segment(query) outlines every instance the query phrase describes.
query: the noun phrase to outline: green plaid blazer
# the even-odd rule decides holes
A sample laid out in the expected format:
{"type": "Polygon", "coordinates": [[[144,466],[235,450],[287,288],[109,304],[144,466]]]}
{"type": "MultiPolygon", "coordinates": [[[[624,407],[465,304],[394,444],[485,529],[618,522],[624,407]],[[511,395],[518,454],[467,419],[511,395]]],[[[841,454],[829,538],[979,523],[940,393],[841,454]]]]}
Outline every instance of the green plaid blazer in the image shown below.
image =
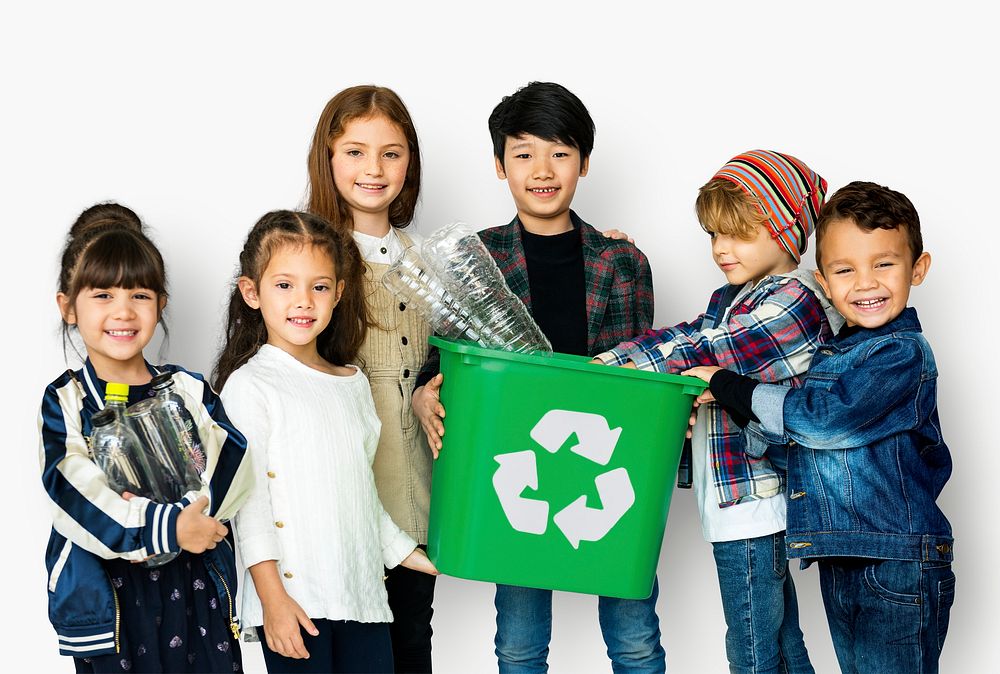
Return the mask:
{"type": "MultiPolygon", "coordinates": [[[[624,240],[611,240],[570,211],[571,219],[581,233],[584,264],[589,353],[594,354],[605,351],[651,328],[654,310],[652,275],[647,258],[635,245],[624,240]]],[[[532,311],[532,306],[526,260],[520,233],[520,220],[516,216],[509,224],[479,231],[479,236],[499,267],[509,288],[532,311]]],[[[415,385],[423,385],[439,371],[439,353],[433,347],[415,385]]]]}

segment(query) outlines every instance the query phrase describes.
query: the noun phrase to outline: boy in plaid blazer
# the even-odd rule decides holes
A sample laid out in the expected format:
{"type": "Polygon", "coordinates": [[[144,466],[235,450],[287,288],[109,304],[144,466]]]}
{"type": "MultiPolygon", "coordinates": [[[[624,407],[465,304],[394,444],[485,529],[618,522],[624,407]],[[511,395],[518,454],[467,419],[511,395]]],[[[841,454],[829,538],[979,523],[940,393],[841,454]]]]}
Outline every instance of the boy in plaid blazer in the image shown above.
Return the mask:
{"type": "MultiPolygon", "coordinates": [[[[558,84],[534,82],[501,100],[489,118],[497,176],[508,183],[518,213],[510,223],[478,233],[496,262],[510,288],[528,308],[557,353],[588,355],[600,352],[651,327],[653,314],[652,274],[645,255],[629,241],[609,238],[581,219],[570,207],[579,178],[587,174],[595,127],[586,108],[576,96],[558,84]]],[[[551,634],[552,591],[500,585],[496,586],[497,631],[495,640],[500,672],[545,672],[551,634]]],[[[655,582],[650,598],[639,600],[599,597],[599,617],[614,671],[665,672],[665,659],[655,607],[659,588],[655,582]]],[[[442,444],[444,410],[438,397],[443,375],[439,374],[439,354],[434,350],[422,370],[413,397],[413,406],[435,454],[442,444]]]]}

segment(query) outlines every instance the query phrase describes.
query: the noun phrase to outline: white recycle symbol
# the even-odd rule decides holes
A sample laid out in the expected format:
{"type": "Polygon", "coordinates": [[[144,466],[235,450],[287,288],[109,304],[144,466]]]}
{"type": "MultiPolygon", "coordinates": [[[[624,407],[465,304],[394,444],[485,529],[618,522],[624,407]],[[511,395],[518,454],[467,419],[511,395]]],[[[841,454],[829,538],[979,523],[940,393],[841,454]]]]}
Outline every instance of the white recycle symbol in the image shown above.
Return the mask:
{"type": "MultiPolygon", "coordinates": [[[[553,516],[553,521],[576,550],[581,540],[599,541],[609,532],[634,503],[635,495],[627,470],[622,467],[597,475],[595,483],[603,508],[586,507],[586,495],[581,496],[553,516]]],[[[520,496],[525,488],[538,489],[538,480],[535,451],[527,450],[496,455],[494,459],[500,464],[493,477],[493,484],[505,515],[514,530],[541,535],[547,530],[549,502],[520,496]]],[[[550,410],[538,421],[530,433],[532,439],[551,453],[556,452],[574,432],[579,442],[569,450],[602,466],[610,461],[622,429],[611,429],[603,415],[563,410],[550,410]]]]}

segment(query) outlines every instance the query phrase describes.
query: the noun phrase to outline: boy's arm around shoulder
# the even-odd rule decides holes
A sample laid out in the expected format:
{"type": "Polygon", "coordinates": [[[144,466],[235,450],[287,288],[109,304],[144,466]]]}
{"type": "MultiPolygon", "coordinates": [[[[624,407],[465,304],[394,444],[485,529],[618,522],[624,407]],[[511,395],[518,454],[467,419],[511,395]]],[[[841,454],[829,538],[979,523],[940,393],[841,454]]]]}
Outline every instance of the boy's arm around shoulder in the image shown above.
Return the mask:
{"type": "Polygon", "coordinates": [[[923,395],[936,395],[936,373],[928,377],[924,371],[925,353],[920,336],[892,335],[874,340],[860,352],[852,366],[841,372],[828,372],[821,366],[811,372],[806,385],[801,388],[759,386],[754,390],[753,410],[761,419],[765,437],[774,442],[791,440],[814,449],[841,449],[867,446],[891,436],[917,428],[925,421],[917,398],[923,395]]]}
{"type": "Polygon", "coordinates": [[[651,328],[654,315],[654,290],[651,268],[647,257],[632,241],[621,237],[609,238],[603,233],[599,236],[585,232],[584,263],[603,265],[613,273],[613,283],[627,289],[626,306],[618,308],[628,317],[633,333],[637,335],[651,328]],[[595,261],[594,254],[600,259],[595,261]]]}

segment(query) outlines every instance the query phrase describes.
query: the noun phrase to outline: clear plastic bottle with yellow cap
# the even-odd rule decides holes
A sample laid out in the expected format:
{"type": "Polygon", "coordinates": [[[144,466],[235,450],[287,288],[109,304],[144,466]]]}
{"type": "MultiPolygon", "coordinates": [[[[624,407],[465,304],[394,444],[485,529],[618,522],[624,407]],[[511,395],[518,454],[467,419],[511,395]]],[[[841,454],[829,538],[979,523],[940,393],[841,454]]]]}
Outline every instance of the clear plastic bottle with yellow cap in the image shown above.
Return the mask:
{"type": "MultiPolygon", "coordinates": [[[[163,479],[159,466],[151,460],[145,448],[126,420],[125,414],[128,398],[128,384],[108,383],[105,392],[105,408],[92,417],[92,430],[90,436],[90,449],[93,460],[106,476],[109,486],[119,494],[127,492],[161,503],[168,503],[174,500],[164,492],[163,479]]],[[[177,552],[153,555],[144,562],[146,566],[155,567],[170,561],[177,556],[177,552]]]]}
{"type": "Polygon", "coordinates": [[[108,485],[118,493],[130,492],[139,495],[151,497],[146,491],[143,477],[146,470],[137,451],[138,439],[129,427],[120,422],[113,409],[106,408],[92,417],[93,429],[90,438],[90,448],[94,461],[107,477],[108,485]]]}

